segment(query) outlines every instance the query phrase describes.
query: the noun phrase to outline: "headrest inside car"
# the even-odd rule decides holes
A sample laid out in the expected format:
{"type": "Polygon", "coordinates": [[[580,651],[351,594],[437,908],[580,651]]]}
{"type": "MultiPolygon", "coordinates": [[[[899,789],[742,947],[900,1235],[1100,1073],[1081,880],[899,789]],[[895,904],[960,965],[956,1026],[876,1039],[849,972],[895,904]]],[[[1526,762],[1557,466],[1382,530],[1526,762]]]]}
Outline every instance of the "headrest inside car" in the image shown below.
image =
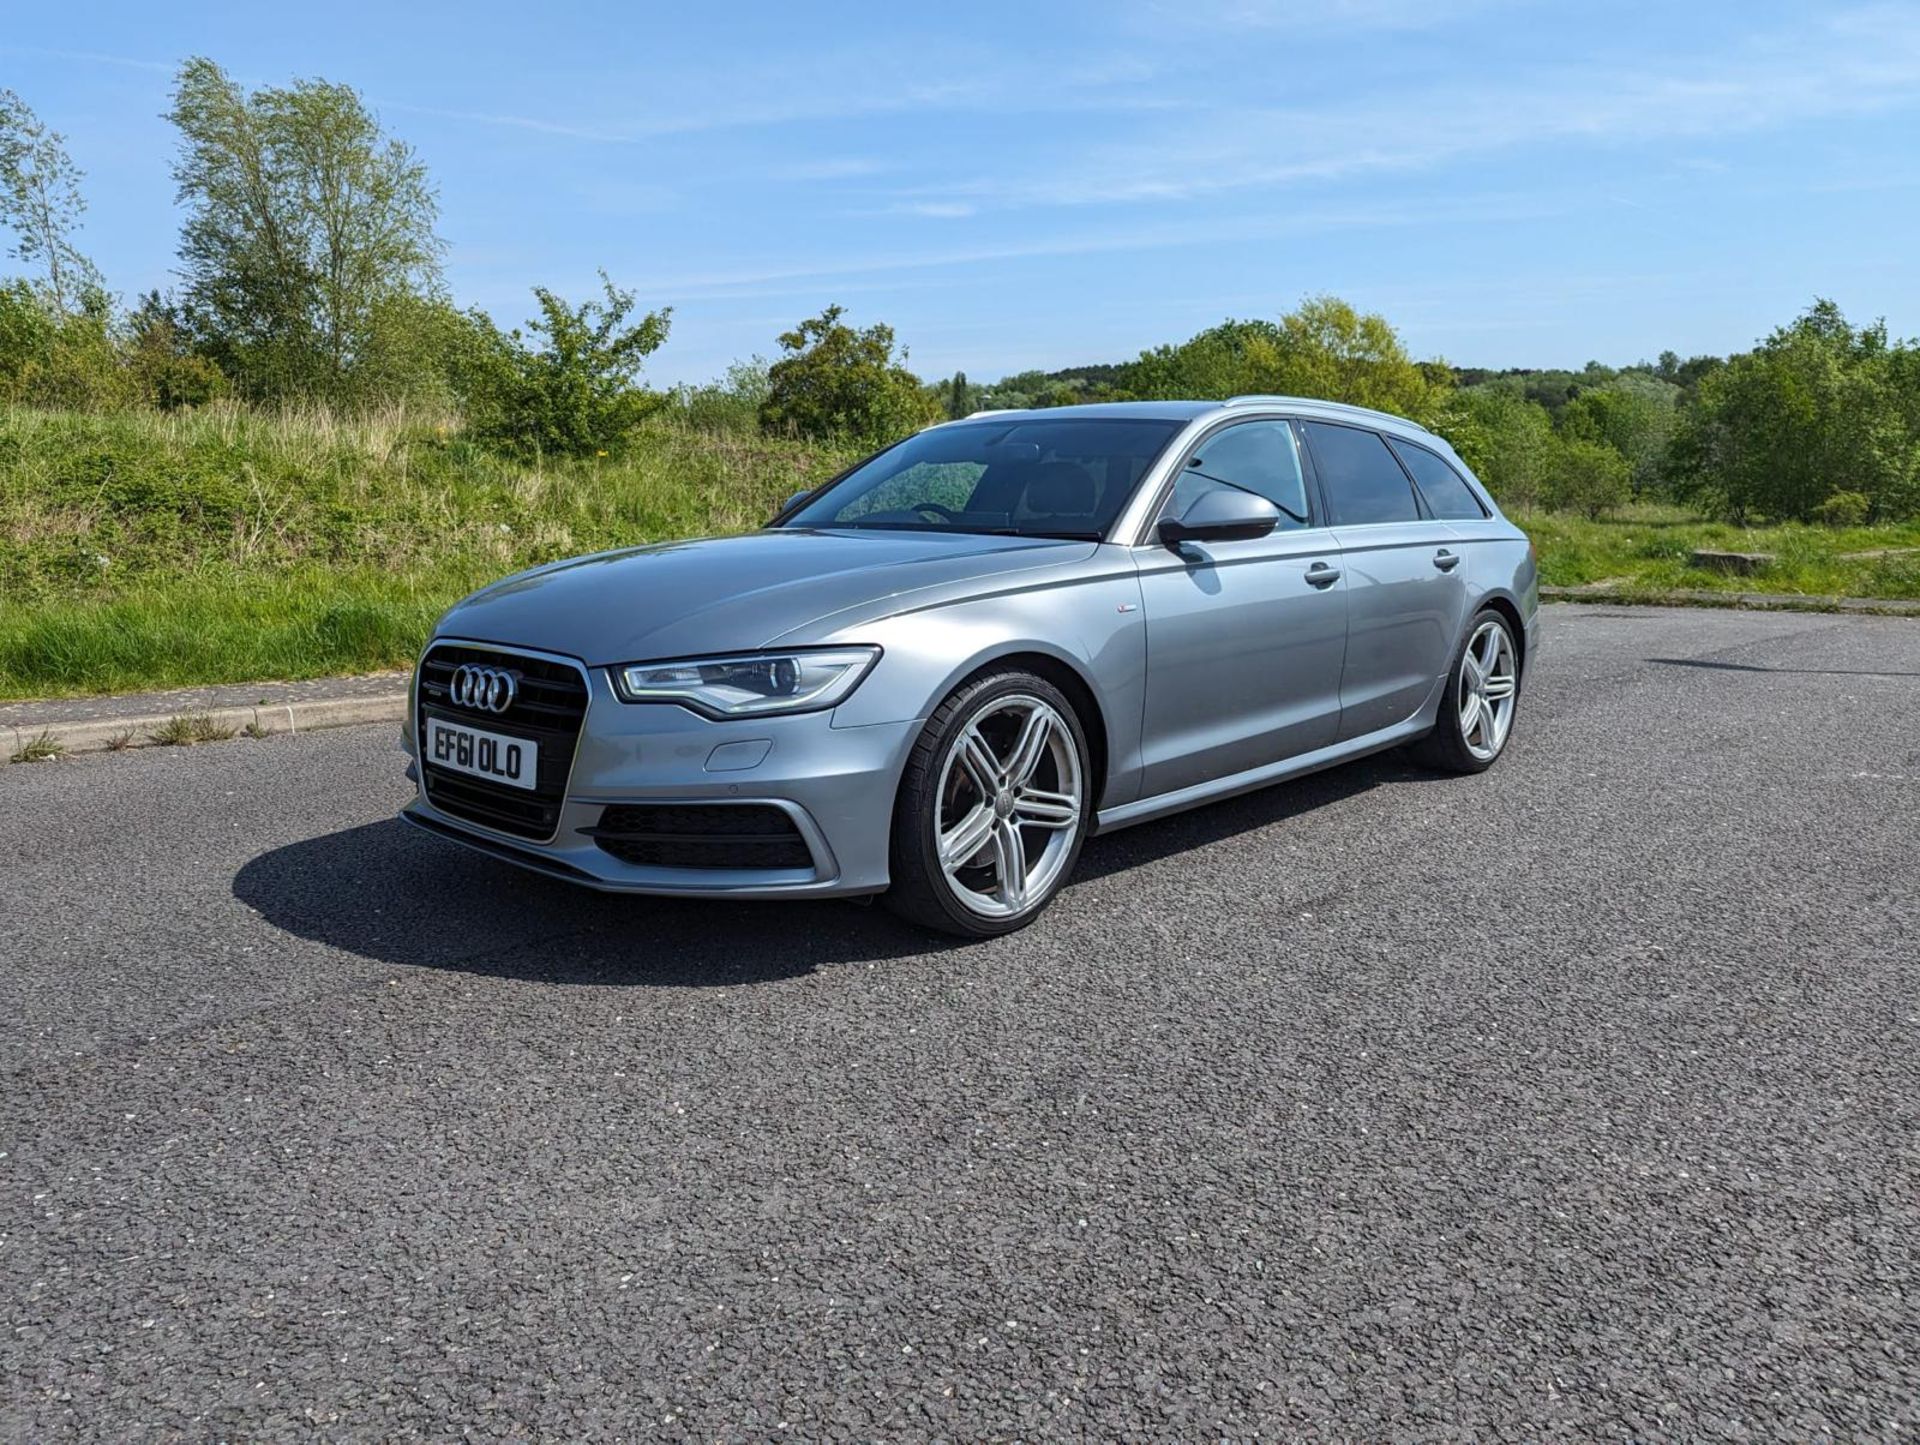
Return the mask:
{"type": "Polygon", "coordinates": [[[1093,512],[1097,499],[1097,487],[1091,475],[1078,465],[1065,462],[1039,463],[1027,487],[1025,500],[1027,509],[1040,515],[1085,515],[1093,512]]]}

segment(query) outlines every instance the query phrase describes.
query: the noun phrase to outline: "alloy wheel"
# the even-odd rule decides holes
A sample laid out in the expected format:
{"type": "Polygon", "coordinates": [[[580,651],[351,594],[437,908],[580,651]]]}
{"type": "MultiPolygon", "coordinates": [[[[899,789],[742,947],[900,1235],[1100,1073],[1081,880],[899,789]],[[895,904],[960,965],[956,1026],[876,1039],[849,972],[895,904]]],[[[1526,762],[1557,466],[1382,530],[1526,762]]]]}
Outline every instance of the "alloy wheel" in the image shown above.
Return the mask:
{"type": "Polygon", "coordinates": [[[1028,693],[1001,696],[960,729],[949,744],[940,769],[935,828],[939,865],[954,895],[969,910],[984,917],[1001,919],[1021,912],[1051,891],[1072,855],[1083,820],[1083,778],[1080,758],[1069,726],[1052,705],[1028,693]]]}
{"type": "Polygon", "coordinates": [[[1474,757],[1484,762],[1498,756],[1509,735],[1517,699],[1517,658],[1511,635],[1503,623],[1489,619],[1475,631],[1466,648],[1460,673],[1458,701],[1460,738],[1474,757]]]}

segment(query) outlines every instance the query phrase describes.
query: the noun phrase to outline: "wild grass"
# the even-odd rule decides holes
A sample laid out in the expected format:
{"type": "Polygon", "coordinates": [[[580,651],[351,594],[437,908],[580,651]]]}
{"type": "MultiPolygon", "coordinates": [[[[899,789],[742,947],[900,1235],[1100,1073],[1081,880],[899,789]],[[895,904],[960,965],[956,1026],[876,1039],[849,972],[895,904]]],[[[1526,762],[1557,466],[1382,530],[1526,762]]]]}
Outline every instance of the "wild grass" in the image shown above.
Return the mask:
{"type": "MultiPolygon", "coordinates": [[[[846,450],[662,422],[648,426],[624,456],[577,461],[514,461],[470,442],[452,415],[395,408],[354,415],[299,407],[270,412],[225,405],[181,415],[0,410],[0,697],[49,696],[336,674],[409,664],[439,612],[472,588],[524,567],[588,551],[753,528],[794,492],[819,482],[854,459],[846,450]]],[[[1600,522],[1546,512],[1519,517],[1536,539],[1548,584],[1608,582],[1639,593],[1682,588],[1920,598],[1920,546],[1920,523],[1880,528],[1732,527],[1669,508],[1641,504],[1600,522]],[[1733,577],[1688,566],[1695,547],[1778,553],[1778,565],[1755,577],[1733,577]]]]}
{"type": "Polygon", "coordinates": [[[580,461],[516,462],[467,441],[453,417],[395,409],[348,417],[313,408],[270,413],[221,406],[182,416],[0,410],[0,697],[56,695],[351,672],[410,663],[434,618],[466,591],[509,572],[572,554],[681,537],[736,532],[762,523],[785,498],[844,467],[852,456],[836,449],[655,424],[621,457],[580,461]]]}
{"type": "Polygon", "coordinates": [[[176,715],[148,734],[149,740],[158,746],[184,746],[231,739],[235,734],[236,729],[216,723],[212,717],[205,714],[176,715]]]}
{"type": "Polygon", "coordinates": [[[10,762],[15,764],[55,760],[66,753],[66,744],[45,729],[35,736],[22,742],[20,746],[10,757],[10,762]]]}
{"type": "Polygon", "coordinates": [[[1670,505],[1638,504],[1596,521],[1559,513],[1525,513],[1514,518],[1534,538],[1545,584],[1570,587],[1606,582],[1628,593],[1697,590],[1889,599],[1920,598],[1920,523],[1836,529],[1795,524],[1749,527],[1711,521],[1670,505]],[[1774,554],[1776,561],[1755,575],[1736,575],[1691,566],[1689,558],[1696,549],[1774,554]]]}

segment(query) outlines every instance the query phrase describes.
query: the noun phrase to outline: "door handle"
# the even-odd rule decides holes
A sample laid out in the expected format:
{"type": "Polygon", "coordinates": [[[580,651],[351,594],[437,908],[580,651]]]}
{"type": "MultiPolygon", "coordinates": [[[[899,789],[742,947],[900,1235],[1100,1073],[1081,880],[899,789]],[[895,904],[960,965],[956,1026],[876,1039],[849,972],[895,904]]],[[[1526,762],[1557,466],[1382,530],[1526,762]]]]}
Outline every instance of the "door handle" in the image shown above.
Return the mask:
{"type": "Polygon", "coordinates": [[[1310,585],[1323,588],[1339,580],[1342,574],[1341,569],[1322,562],[1316,562],[1310,566],[1305,575],[1305,579],[1310,585]]]}
{"type": "Polygon", "coordinates": [[[1443,571],[1451,571],[1458,565],[1460,557],[1446,549],[1442,548],[1436,554],[1433,559],[1434,566],[1443,571]]]}

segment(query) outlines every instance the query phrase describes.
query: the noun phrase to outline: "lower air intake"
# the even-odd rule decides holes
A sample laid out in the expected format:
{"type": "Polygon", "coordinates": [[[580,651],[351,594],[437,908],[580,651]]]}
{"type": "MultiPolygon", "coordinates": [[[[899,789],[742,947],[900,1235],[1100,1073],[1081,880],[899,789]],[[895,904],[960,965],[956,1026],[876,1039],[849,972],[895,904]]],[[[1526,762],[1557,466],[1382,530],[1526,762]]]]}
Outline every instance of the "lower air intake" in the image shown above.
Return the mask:
{"type": "Polygon", "coordinates": [[[791,815],[769,804],[737,804],[649,804],[606,807],[597,826],[583,830],[607,854],[631,865],[700,870],[812,870],[812,854],[791,815]]]}

